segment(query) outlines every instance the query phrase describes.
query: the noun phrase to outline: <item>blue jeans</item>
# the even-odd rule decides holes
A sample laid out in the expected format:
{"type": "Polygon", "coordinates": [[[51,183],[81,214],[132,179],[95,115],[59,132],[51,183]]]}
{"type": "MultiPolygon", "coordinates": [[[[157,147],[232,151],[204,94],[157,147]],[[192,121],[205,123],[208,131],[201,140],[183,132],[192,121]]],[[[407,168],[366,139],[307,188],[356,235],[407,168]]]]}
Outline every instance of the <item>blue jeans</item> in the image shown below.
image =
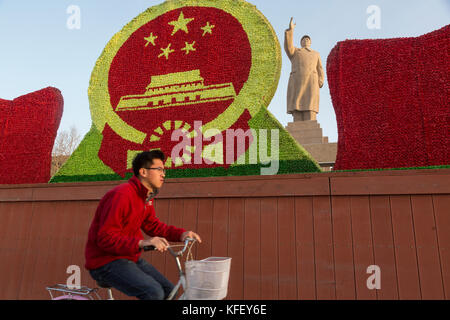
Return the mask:
{"type": "Polygon", "coordinates": [[[97,269],[89,271],[93,279],[107,284],[129,296],[133,296],[143,300],[163,300],[168,296],[175,286],[167,279],[155,268],[144,260],[140,258],[137,263],[126,259],[120,259],[111,262],[97,269]]]}

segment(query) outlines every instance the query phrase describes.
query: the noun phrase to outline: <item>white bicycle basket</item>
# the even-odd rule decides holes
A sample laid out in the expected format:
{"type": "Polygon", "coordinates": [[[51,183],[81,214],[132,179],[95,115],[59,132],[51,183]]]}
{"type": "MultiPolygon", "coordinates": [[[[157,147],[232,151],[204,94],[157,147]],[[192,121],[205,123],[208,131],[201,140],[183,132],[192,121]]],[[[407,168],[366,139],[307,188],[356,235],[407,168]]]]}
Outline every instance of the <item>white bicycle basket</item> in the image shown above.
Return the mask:
{"type": "Polygon", "coordinates": [[[185,265],[186,279],[187,282],[186,299],[191,300],[221,300],[225,298],[227,294],[228,285],[231,262],[231,258],[225,257],[210,257],[203,260],[194,260],[186,261],[185,265]]]}

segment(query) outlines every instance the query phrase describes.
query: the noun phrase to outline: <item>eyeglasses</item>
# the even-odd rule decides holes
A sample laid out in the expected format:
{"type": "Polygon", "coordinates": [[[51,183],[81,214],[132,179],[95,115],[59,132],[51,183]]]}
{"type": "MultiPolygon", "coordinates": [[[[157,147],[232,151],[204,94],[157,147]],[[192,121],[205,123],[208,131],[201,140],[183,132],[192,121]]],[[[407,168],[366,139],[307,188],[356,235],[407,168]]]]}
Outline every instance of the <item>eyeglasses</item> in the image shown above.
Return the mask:
{"type": "Polygon", "coordinates": [[[157,170],[160,174],[164,174],[166,173],[166,169],[159,167],[157,168],[146,168],[144,169],[153,170],[157,170]]]}

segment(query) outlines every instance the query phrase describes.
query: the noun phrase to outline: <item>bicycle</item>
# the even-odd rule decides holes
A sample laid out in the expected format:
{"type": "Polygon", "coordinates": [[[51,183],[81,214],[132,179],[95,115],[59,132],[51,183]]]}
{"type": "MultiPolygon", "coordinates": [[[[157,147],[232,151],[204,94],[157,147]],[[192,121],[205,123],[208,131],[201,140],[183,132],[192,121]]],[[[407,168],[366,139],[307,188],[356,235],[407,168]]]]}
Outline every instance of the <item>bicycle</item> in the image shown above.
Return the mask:
{"type": "MultiPolygon", "coordinates": [[[[107,290],[107,294],[108,298],[105,300],[114,300],[112,293],[112,287],[105,283],[97,281],[98,288],[91,288],[84,286],[77,288],[70,288],[66,285],[58,284],[46,287],[52,300],[102,300],[98,292],[99,288],[102,288],[107,290]],[[53,297],[54,292],[62,293],[62,295],[53,297]]],[[[179,280],[169,295],[166,300],[173,300],[176,296],[180,288],[182,287],[184,291],[178,299],[183,301],[185,298],[185,293],[187,289],[186,280],[186,274],[181,265],[180,258],[188,248],[190,243],[188,256],[189,255],[192,247],[196,240],[191,238],[186,238],[183,245],[172,245],[168,247],[168,250],[175,259],[179,275],[179,280]],[[184,247],[178,251],[172,249],[176,247],[184,247]]],[[[145,251],[152,251],[157,249],[153,246],[146,246],[142,249],[145,251]]]]}

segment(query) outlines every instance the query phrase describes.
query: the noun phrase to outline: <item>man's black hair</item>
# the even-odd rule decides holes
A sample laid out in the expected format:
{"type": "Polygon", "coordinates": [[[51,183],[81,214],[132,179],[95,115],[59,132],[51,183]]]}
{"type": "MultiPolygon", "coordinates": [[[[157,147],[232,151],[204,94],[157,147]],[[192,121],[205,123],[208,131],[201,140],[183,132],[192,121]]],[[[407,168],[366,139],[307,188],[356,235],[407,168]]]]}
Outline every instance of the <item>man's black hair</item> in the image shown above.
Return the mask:
{"type": "Polygon", "coordinates": [[[164,162],[165,160],[165,156],[163,152],[159,150],[154,150],[150,151],[147,151],[137,154],[134,159],[132,163],[133,171],[135,176],[138,177],[139,175],[139,170],[142,168],[146,168],[150,167],[153,163],[154,158],[155,159],[159,159],[164,162]]]}

